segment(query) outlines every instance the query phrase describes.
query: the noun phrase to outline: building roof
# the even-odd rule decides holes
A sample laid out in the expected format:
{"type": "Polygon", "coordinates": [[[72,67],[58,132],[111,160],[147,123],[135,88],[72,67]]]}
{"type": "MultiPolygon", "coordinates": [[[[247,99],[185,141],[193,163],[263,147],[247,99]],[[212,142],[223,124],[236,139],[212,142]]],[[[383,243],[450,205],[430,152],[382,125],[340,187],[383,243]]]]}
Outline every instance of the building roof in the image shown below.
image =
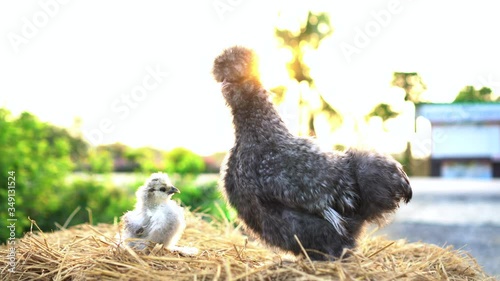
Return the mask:
{"type": "Polygon", "coordinates": [[[416,107],[416,117],[422,116],[431,121],[431,123],[458,123],[469,122],[473,123],[480,122],[500,122],[500,103],[495,103],[464,103],[442,104],[418,104],[416,107]]]}

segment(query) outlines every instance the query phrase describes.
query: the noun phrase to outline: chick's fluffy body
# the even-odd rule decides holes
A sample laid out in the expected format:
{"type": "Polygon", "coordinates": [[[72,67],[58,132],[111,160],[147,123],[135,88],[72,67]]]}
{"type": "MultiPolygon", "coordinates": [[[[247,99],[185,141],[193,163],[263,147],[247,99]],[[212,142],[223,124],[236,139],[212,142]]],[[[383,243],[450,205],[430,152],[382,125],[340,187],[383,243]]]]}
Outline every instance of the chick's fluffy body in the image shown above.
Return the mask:
{"type": "Polygon", "coordinates": [[[373,152],[353,150],[342,152],[324,152],[310,139],[296,137],[290,133],[270,101],[268,92],[263,88],[255,71],[256,67],[255,54],[251,50],[241,47],[234,47],[226,50],[215,60],[213,71],[215,79],[222,84],[222,93],[232,113],[235,132],[235,143],[229,154],[221,171],[221,178],[223,189],[229,202],[238,212],[239,217],[243,220],[248,228],[269,245],[297,254],[302,251],[294,236],[298,238],[312,259],[320,260],[329,259],[340,256],[344,248],[353,248],[365,222],[382,222],[386,214],[394,211],[403,199],[406,203],[411,199],[412,193],[409,181],[400,164],[390,157],[373,152]]]}
{"type": "Polygon", "coordinates": [[[180,238],[185,228],[184,210],[175,201],[171,200],[172,194],[180,192],[171,183],[167,175],[162,173],[153,173],[143,186],[140,187],[136,193],[137,201],[135,209],[124,214],[122,218],[122,239],[129,241],[129,246],[140,249],[144,249],[149,242],[162,244],[168,248],[174,247],[180,238]]]}

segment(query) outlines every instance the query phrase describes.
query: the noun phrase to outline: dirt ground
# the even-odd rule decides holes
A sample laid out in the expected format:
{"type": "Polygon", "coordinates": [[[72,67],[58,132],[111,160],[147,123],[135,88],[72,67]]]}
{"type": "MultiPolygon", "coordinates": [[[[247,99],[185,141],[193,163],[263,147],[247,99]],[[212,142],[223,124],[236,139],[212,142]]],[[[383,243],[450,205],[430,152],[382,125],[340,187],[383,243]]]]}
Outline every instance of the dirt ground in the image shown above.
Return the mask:
{"type": "Polygon", "coordinates": [[[421,241],[442,246],[452,245],[457,249],[467,250],[490,275],[500,278],[500,180],[453,180],[414,178],[412,182],[414,197],[408,205],[402,206],[395,215],[392,223],[377,231],[376,235],[386,235],[392,239],[399,239],[406,238],[409,242],[421,241]]]}

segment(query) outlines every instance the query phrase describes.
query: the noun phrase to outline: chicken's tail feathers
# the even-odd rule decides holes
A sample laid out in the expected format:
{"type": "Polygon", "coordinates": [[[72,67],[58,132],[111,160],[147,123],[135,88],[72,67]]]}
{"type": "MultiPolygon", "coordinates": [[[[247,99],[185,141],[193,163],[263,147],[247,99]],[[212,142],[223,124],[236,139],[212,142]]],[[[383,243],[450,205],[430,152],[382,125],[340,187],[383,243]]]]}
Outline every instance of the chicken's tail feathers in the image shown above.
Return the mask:
{"type": "Polygon", "coordinates": [[[413,195],[409,178],[398,162],[389,156],[367,151],[350,150],[346,153],[351,157],[353,171],[359,188],[360,203],[359,213],[364,220],[383,224],[386,220],[387,215],[395,212],[400,205],[401,201],[408,203],[411,199],[413,195]]]}
{"type": "Polygon", "coordinates": [[[409,203],[409,202],[412,198],[413,194],[410,182],[408,177],[404,170],[400,167],[398,167],[399,170],[402,176],[402,192],[400,193],[401,201],[402,199],[405,203],[409,203]]]}
{"type": "Polygon", "coordinates": [[[240,82],[249,79],[259,80],[257,68],[257,57],[254,51],[245,47],[235,46],[224,50],[215,60],[212,72],[216,81],[219,82],[231,82],[229,83],[240,82]]]}

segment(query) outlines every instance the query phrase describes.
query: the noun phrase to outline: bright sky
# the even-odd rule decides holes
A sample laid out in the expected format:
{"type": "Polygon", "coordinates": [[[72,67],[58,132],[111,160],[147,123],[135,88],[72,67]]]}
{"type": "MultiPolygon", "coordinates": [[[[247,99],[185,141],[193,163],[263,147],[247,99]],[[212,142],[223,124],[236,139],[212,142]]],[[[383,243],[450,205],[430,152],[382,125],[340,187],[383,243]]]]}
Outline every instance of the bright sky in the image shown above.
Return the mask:
{"type": "Polygon", "coordinates": [[[261,56],[263,80],[270,87],[286,82],[285,53],[277,51],[277,43],[273,36],[275,24],[290,25],[295,18],[305,18],[308,8],[329,12],[335,32],[322,45],[318,52],[307,57],[319,90],[341,111],[364,115],[377,103],[390,101],[394,94],[389,85],[393,71],[419,72],[428,87],[427,97],[434,102],[449,102],[465,85],[488,86],[498,94],[500,90],[500,42],[497,37],[500,24],[497,6],[494,1],[398,1],[384,0],[312,2],[307,6],[290,1],[210,0],[206,1],[71,1],[42,0],[38,1],[0,1],[0,32],[3,36],[0,42],[0,104],[17,114],[25,110],[32,112],[42,120],[63,126],[71,126],[75,117],[83,119],[82,127],[88,139],[95,144],[121,142],[135,147],[148,145],[164,149],[183,146],[202,154],[228,150],[233,141],[231,117],[210,72],[213,59],[224,48],[237,44],[253,47],[261,56]]]}

